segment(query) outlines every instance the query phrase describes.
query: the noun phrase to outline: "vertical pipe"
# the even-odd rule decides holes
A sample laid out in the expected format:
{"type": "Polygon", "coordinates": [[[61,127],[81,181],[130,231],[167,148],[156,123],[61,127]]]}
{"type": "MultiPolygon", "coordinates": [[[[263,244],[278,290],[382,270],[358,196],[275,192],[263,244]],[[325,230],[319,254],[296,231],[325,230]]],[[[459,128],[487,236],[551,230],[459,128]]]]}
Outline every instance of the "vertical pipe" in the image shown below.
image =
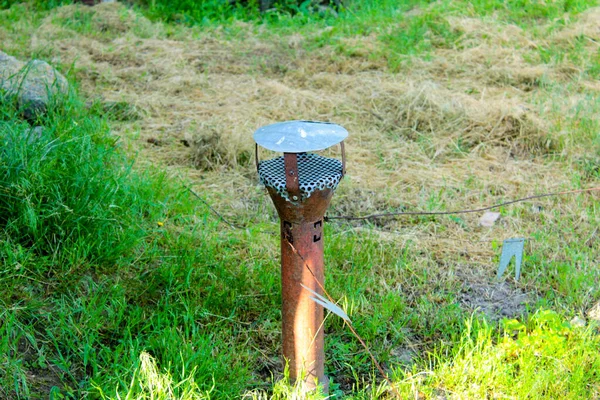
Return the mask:
{"type": "Polygon", "coordinates": [[[282,277],[282,331],[283,353],[289,365],[290,378],[296,380],[300,374],[305,374],[305,383],[307,390],[315,389],[317,384],[325,385],[326,379],[324,373],[324,348],[323,319],[323,307],[311,300],[309,292],[300,285],[304,285],[318,293],[322,292],[316,280],[323,284],[323,243],[320,230],[321,222],[292,224],[289,227],[288,221],[282,221],[281,225],[282,233],[281,241],[282,277]],[[314,237],[320,238],[315,242],[314,237]]]}
{"type": "Polygon", "coordinates": [[[314,390],[318,384],[326,391],[328,390],[328,381],[324,373],[324,346],[323,307],[310,299],[311,294],[300,285],[305,286],[323,295],[321,287],[324,283],[323,252],[323,217],[333,194],[331,188],[313,192],[309,198],[294,202],[284,199],[273,188],[267,188],[281,219],[282,326],[283,355],[289,367],[290,378],[294,381],[303,376],[305,390],[314,390]]]}

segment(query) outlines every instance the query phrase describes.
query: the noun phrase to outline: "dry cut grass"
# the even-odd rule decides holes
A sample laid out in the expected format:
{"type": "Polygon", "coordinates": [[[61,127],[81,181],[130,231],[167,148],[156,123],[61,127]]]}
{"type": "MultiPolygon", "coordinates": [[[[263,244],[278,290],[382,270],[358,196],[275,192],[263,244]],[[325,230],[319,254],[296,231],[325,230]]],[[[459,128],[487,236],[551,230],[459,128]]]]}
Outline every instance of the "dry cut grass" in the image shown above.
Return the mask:
{"type": "MultiPolygon", "coordinates": [[[[598,82],[585,76],[579,64],[567,58],[552,63],[541,60],[540,47],[564,48],[584,36],[584,48],[589,52],[597,51],[600,28],[600,9],[594,8],[546,36],[495,20],[448,16],[447,22],[462,37],[454,47],[436,49],[427,57],[413,57],[396,73],[388,73],[385,59],[371,57],[384,45],[374,36],[348,38],[308,51],[304,43],[311,38],[297,34],[266,37],[260,27],[239,23],[234,27],[242,33],[233,38],[219,28],[174,28],[150,22],[119,4],[110,3],[88,8],[78,5],[62,7],[46,18],[31,39],[31,49],[65,65],[73,65],[86,95],[112,101],[125,101],[147,111],[141,120],[116,123],[114,128],[146,162],[162,164],[197,181],[199,190],[214,193],[219,209],[234,218],[272,221],[274,215],[257,184],[253,168],[253,131],[260,126],[282,120],[303,119],[333,121],[348,128],[349,178],[341,187],[333,205],[335,212],[357,214],[400,207],[438,209],[474,207],[509,198],[572,187],[574,162],[589,153],[590,133],[576,128],[575,115],[594,120],[595,104],[590,98],[598,95],[598,82]],[[354,49],[340,52],[339,46],[354,49]]],[[[556,209],[576,212],[572,201],[553,199],[513,217],[507,214],[493,230],[477,226],[477,216],[466,216],[440,225],[419,220],[379,223],[382,240],[398,241],[404,234],[440,260],[468,254],[468,261],[492,269],[489,240],[530,235],[537,219],[552,220],[556,209]]]]}

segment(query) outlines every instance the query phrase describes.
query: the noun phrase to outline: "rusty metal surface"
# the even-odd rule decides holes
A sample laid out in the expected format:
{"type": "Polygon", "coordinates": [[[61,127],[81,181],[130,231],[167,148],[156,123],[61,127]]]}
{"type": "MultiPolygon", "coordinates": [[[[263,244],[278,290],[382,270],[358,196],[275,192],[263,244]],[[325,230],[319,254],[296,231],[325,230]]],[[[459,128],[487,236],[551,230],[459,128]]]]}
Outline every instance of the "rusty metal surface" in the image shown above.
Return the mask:
{"type": "Polygon", "coordinates": [[[302,373],[306,374],[304,380],[306,389],[314,389],[318,384],[328,390],[328,381],[324,373],[324,358],[323,307],[310,299],[311,293],[302,288],[301,284],[323,295],[322,289],[315,279],[324,285],[323,254],[323,217],[334,192],[330,189],[316,191],[311,197],[294,204],[280,196],[274,188],[267,188],[278,212],[281,222],[282,329],[283,355],[289,366],[290,378],[296,380],[302,373]]]}
{"type": "Polygon", "coordinates": [[[299,179],[297,153],[285,153],[284,156],[285,176],[286,182],[286,188],[290,198],[294,201],[298,201],[300,198],[300,194],[299,179]]]}

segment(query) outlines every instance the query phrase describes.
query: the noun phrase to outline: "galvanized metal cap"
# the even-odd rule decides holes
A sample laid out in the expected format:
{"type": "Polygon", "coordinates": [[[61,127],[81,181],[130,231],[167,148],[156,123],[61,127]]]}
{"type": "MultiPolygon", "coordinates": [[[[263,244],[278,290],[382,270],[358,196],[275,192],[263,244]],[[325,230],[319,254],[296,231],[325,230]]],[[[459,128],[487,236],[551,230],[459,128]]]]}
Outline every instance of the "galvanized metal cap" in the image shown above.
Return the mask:
{"type": "Polygon", "coordinates": [[[341,126],[336,124],[324,122],[310,121],[287,121],[273,124],[262,127],[255,131],[253,138],[257,144],[269,150],[287,153],[299,153],[322,150],[330,147],[343,141],[348,135],[347,130],[341,126]]]}

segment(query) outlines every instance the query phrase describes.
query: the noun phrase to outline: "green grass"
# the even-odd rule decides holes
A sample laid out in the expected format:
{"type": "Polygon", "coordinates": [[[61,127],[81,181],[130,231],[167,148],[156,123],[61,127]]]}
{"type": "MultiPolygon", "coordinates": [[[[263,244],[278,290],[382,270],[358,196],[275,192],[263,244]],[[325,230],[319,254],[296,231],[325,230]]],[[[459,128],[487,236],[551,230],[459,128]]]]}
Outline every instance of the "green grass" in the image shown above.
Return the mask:
{"type": "MultiPolygon", "coordinates": [[[[48,1],[35,0],[28,2],[33,6],[34,6],[36,10],[49,10],[53,8],[68,4],[72,4],[74,2],[67,0],[52,0],[48,1]]],[[[0,9],[7,9],[11,8],[15,4],[23,3],[22,1],[16,0],[2,0],[0,3],[0,9]]]]}
{"type": "Polygon", "coordinates": [[[224,261],[217,254],[218,248],[232,240],[216,236],[215,223],[206,219],[206,208],[197,213],[184,190],[156,171],[132,171],[130,162],[118,147],[117,138],[111,135],[105,120],[87,111],[74,95],[63,101],[37,122],[45,127],[43,135],[36,137],[27,122],[21,122],[12,104],[3,104],[0,135],[2,139],[0,192],[2,249],[0,259],[2,264],[0,324],[4,332],[0,360],[0,388],[21,398],[41,398],[48,389],[58,397],[81,398],[93,394],[111,397],[124,390],[134,396],[144,392],[145,382],[152,378],[151,362],[143,355],[148,352],[159,359],[162,365],[182,365],[172,378],[187,383],[173,388],[175,395],[182,396],[193,387],[201,391],[211,391],[213,380],[230,383],[216,390],[221,395],[238,393],[248,372],[241,358],[223,341],[221,353],[216,351],[213,338],[236,328],[229,320],[235,317],[236,309],[247,307],[247,312],[258,305],[238,300],[237,296],[250,289],[249,283],[221,267],[224,261]],[[179,227],[183,231],[176,236],[159,227],[158,222],[179,227]]]}
{"type": "MultiPolygon", "coordinates": [[[[14,102],[5,99],[0,107],[0,398],[185,399],[232,398],[292,398],[297,391],[276,373],[280,366],[278,237],[260,232],[277,228],[271,215],[254,226],[255,216],[246,215],[248,230],[228,230],[174,178],[155,167],[140,168],[111,129],[120,119],[98,103],[88,108],[76,91],[52,105],[48,114],[33,122],[24,122],[14,102]],[[41,136],[32,131],[37,125],[45,127],[41,136]]],[[[326,226],[327,288],[342,305],[404,397],[490,398],[495,397],[566,399],[600,397],[598,323],[580,329],[567,321],[583,313],[600,297],[597,248],[590,230],[598,220],[598,199],[583,195],[572,198],[565,209],[558,198],[543,203],[550,211],[539,213],[526,204],[503,208],[503,217],[517,228],[532,226],[521,281],[509,283],[531,294],[531,302],[520,320],[491,321],[480,311],[468,312],[459,304],[463,289],[459,274],[482,266],[471,261],[467,250],[449,257],[424,250],[418,239],[403,242],[333,224],[326,226]]],[[[267,37],[298,32],[307,37],[305,51],[331,46],[344,55],[355,51],[342,39],[374,35],[382,47],[368,58],[384,57],[390,70],[402,69],[411,57],[430,57],[434,49],[460,47],[464,36],[449,25],[448,16],[467,16],[527,26],[538,23],[546,28],[529,31],[538,38],[566,22],[565,12],[574,15],[596,4],[592,2],[490,2],[429,2],[355,1],[337,17],[300,12],[260,16],[230,9],[221,14],[221,3],[202,3],[197,16],[185,21],[209,29],[221,24],[232,40],[243,32],[235,23],[240,19],[254,21],[252,29],[267,37]]],[[[565,109],[561,102],[573,90],[562,83],[548,82],[534,102],[551,118],[553,132],[566,132],[558,149],[585,148],[590,151],[575,160],[553,153],[544,160],[568,171],[574,188],[596,185],[599,179],[598,99],[591,94],[565,109]]],[[[391,394],[358,342],[334,315],[326,323],[327,374],[332,377],[332,395],[356,399],[387,398],[391,394]]],[[[580,65],[584,79],[596,79],[599,59],[579,41],[560,45],[543,43],[530,52],[532,63],[557,64],[568,62],[580,65]]],[[[479,202],[494,198],[474,175],[439,189],[419,188],[418,207],[430,210],[447,209],[467,194],[480,193],[479,202]]],[[[8,31],[14,47],[27,56],[28,30],[23,21],[37,25],[48,12],[5,3],[10,8],[0,14],[1,35],[8,31]]],[[[403,219],[404,227],[428,225],[439,237],[469,227],[461,217],[403,219]]],[[[57,18],[61,25],[80,33],[94,32],[93,14],[79,11],[74,18],[57,18]]],[[[174,3],[155,2],[161,13],[179,13],[174,3]]],[[[201,193],[213,204],[223,200],[222,192],[201,193]]],[[[499,242],[491,242],[494,255],[487,264],[498,263],[499,242]]],[[[354,182],[347,178],[336,196],[350,196],[344,190],[354,182]]],[[[110,41],[119,35],[105,31],[98,37],[110,41]]],[[[399,167],[402,159],[383,165],[386,170],[399,167]]]]}
{"type": "MultiPolygon", "coordinates": [[[[600,364],[598,353],[600,342],[597,332],[589,328],[573,327],[562,319],[557,313],[547,310],[540,310],[530,317],[526,325],[516,320],[505,320],[501,333],[495,333],[489,326],[475,322],[468,323],[459,344],[447,349],[440,349],[432,362],[438,366],[421,378],[429,389],[426,395],[433,395],[441,389],[448,394],[459,393],[466,398],[485,398],[489,396],[510,397],[516,396],[521,399],[546,398],[596,398],[600,393],[600,387],[596,381],[595,372],[600,364]]],[[[413,381],[417,378],[408,374],[407,380],[413,381]]]]}
{"type": "Polygon", "coordinates": [[[155,207],[153,200],[147,198],[149,191],[139,178],[131,178],[130,169],[125,158],[117,152],[117,138],[110,135],[106,122],[98,117],[87,115],[81,111],[82,106],[71,99],[52,106],[57,110],[36,122],[44,128],[38,134],[28,123],[18,121],[16,109],[4,106],[1,125],[3,145],[1,156],[3,160],[1,184],[3,195],[0,224],[5,227],[4,233],[16,245],[28,248],[37,255],[54,257],[59,263],[68,258],[87,260],[100,264],[113,263],[118,256],[131,249],[144,234],[140,229],[131,229],[144,212],[152,212],[155,207]],[[69,252],[77,248],[77,253],[69,252]]]}

